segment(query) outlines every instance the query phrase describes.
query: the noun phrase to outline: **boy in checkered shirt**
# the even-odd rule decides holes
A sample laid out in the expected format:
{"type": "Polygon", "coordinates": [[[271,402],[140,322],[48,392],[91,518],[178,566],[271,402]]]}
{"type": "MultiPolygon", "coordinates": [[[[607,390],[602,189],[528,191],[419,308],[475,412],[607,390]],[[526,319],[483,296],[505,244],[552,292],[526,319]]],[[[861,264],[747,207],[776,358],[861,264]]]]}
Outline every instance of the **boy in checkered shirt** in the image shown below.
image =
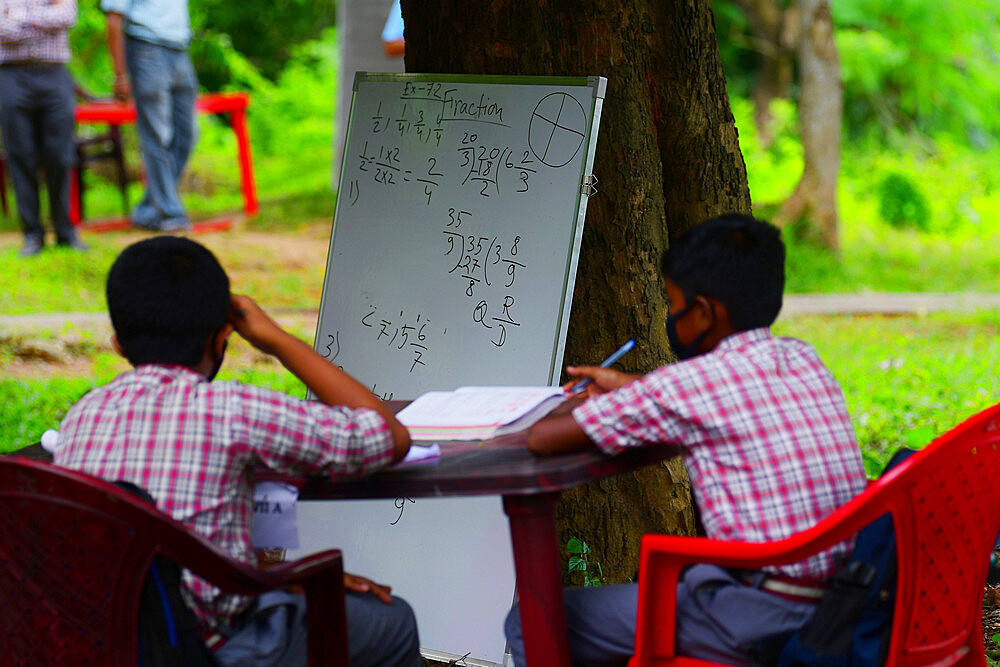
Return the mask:
{"type": "MultiPolygon", "coordinates": [[[[87,394],[70,409],[61,425],[55,463],[113,481],[130,481],[152,494],[158,508],[245,563],[257,563],[250,538],[253,472],[260,465],[291,474],[324,473],[335,476],[364,474],[403,459],[411,443],[408,432],[370,391],[276,324],[250,297],[230,294],[228,277],[211,252],[189,239],[168,236],[144,240],[125,249],[112,266],[107,281],[107,301],[114,330],[113,345],[135,368],[87,394]],[[239,382],[213,382],[233,331],[267,354],[274,355],[320,399],[315,403],[239,382]]],[[[253,598],[227,594],[185,571],[182,594],[203,627],[226,640],[214,653],[220,664],[304,665],[306,657],[304,595],[275,591],[253,598]]],[[[414,613],[402,599],[390,597],[388,588],[354,575],[345,575],[347,623],[351,665],[422,667],[414,613]]]]}
{"type": "MultiPolygon", "coordinates": [[[[683,456],[708,538],[757,542],[780,540],[814,525],[862,491],[867,482],[841,389],[812,347],[802,341],[772,337],[769,328],[781,310],[785,253],[778,229],[747,216],[729,215],[710,220],[687,232],[663,254],[661,265],[669,311],[665,324],[667,337],[679,361],[640,376],[600,367],[568,367],[569,376],[591,379],[583,399],[574,399],[532,428],[528,445],[541,456],[595,446],[609,454],[649,443],[675,442],[683,456]]],[[[677,588],[676,653],[731,664],[748,664],[753,646],[766,637],[800,628],[810,618],[828,580],[850,553],[851,542],[844,542],[800,562],[755,572],[737,572],[702,563],[686,570],[677,588]]],[[[571,656],[576,664],[623,664],[633,652],[638,592],[636,584],[565,590],[571,656]]],[[[519,612],[515,608],[505,626],[516,664],[524,666],[519,612]]]]}

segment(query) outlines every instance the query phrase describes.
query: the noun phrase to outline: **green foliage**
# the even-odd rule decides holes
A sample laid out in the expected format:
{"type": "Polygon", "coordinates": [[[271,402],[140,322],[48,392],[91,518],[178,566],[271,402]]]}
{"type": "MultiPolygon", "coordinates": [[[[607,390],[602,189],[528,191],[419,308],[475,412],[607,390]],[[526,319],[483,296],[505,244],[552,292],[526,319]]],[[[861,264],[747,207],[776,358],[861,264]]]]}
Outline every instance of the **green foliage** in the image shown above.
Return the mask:
{"type": "Polygon", "coordinates": [[[891,172],[884,175],[878,184],[877,189],[880,216],[884,221],[897,228],[909,227],[919,229],[926,229],[929,217],[929,210],[926,198],[919,187],[905,174],[898,172],[891,172]]]}
{"type": "Polygon", "coordinates": [[[600,563],[595,561],[591,570],[589,556],[591,550],[588,544],[576,537],[572,537],[567,541],[566,550],[568,555],[567,564],[568,573],[583,572],[583,586],[589,587],[602,585],[603,572],[600,563]]]}
{"type": "MultiPolygon", "coordinates": [[[[274,79],[281,73],[298,44],[318,38],[323,31],[333,25],[336,19],[336,0],[285,0],[278,2],[263,0],[247,0],[237,3],[226,0],[202,0],[190,6],[192,27],[200,42],[214,47],[193,49],[207,56],[215,49],[234,50],[247,58],[267,78],[274,79]]],[[[207,68],[198,67],[204,84],[215,90],[230,82],[224,66],[212,69],[211,79],[206,79],[207,68]]],[[[209,61],[201,61],[199,65],[207,65],[209,61]]],[[[217,60],[212,64],[225,65],[217,60]]]]}
{"type": "Polygon", "coordinates": [[[877,129],[893,132],[896,127],[931,134],[946,133],[980,147],[995,146],[1000,132],[1000,121],[995,110],[1000,106],[1000,80],[995,76],[1000,60],[1000,6],[992,0],[943,0],[936,2],[921,0],[840,0],[832,4],[837,31],[836,40],[840,54],[847,126],[853,135],[877,129]]]}
{"type": "MultiPolygon", "coordinates": [[[[995,252],[1000,236],[1000,149],[975,150],[944,134],[934,138],[899,142],[891,148],[872,138],[844,143],[838,189],[838,201],[841,223],[841,251],[839,255],[801,241],[788,231],[787,290],[794,293],[872,291],[1000,291],[1000,253],[995,252]]],[[[798,137],[795,106],[784,100],[776,100],[772,106],[775,135],[770,147],[760,142],[752,119],[753,107],[747,99],[733,96],[731,100],[755,214],[768,219],[794,190],[803,170],[802,150],[798,137]]]]}
{"type": "Polygon", "coordinates": [[[731,95],[730,102],[738,131],[740,147],[746,163],[750,193],[755,206],[777,204],[792,194],[801,175],[803,167],[803,149],[799,135],[797,109],[791,101],[779,99],[774,100],[771,106],[773,121],[771,127],[773,139],[766,147],[760,138],[753,120],[753,104],[748,98],[731,95]]]}
{"type": "MultiPolygon", "coordinates": [[[[844,95],[845,128],[852,139],[867,135],[891,142],[910,134],[948,135],[977,148],[995,147],[1000,133],[1000,77],[995,76],[1000,63],[1000,4],[992,0],[838,0],[832,4],[844,95]]],[[[759,53],[769,47],[754,40],[746,15],[735,0],[713,0],[721,57],[731,92],[739,96],[750,96],[759,63],[759,53]]],[[[777,7],[787,7],[787,0],[775,0],[777,7]]]]}

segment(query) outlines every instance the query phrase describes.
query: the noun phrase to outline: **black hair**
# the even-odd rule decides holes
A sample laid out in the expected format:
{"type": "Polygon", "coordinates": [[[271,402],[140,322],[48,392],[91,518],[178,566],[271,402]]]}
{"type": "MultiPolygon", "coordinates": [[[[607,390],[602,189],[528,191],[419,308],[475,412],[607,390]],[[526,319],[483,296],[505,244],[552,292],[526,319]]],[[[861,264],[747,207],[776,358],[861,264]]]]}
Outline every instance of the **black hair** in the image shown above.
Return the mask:
{"type": "Polygon", "coordinates": [[[771,325],[781,309],[784,284],[785,247],[779,230],[771,224],[741,214],[727,214],[709,220],[685,232],[664,252],[661,261],[661,271],[689,298],[699,295],[715,297],[725,305],[733,327],[740,331],[771,325]]]}
{"type": "Polygon", "coordinates": [[[210,337],[227,322],[230,305],[229,279],[213,254],[200,244],[182,237],[163,236],[140,241],[126,248],[112,265],[107,279],[106,294],[111,321],[124,355],[133,366],[147,363],[192,366],[199,364],[210,337]]]}

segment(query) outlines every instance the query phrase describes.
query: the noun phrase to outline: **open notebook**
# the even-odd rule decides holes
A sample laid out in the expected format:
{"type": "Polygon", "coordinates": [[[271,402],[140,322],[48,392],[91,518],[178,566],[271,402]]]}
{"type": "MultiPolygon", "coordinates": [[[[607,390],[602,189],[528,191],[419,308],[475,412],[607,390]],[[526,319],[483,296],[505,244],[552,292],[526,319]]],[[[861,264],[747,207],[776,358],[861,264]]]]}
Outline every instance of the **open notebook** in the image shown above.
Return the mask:
{"type": "Polygon", "coordinates": [[[398,420],[408,428],[414,440],[468,440],[485,439],[525,429],[549,412],[567,397],[562,387],[543,387],[481,386],[477,387],[463,387],[453,391],[430,392],[422,395],[397,414],[398,420]]]}

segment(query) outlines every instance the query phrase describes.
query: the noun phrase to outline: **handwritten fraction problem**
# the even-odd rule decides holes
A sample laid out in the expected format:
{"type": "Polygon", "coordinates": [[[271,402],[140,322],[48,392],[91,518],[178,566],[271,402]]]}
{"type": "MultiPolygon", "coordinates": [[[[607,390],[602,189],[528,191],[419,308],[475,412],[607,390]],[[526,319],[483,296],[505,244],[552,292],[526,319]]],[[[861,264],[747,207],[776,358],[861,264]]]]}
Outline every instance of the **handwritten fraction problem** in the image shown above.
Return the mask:
{"type": "MultiPolygon", "coordinates": [[[[523,137],[524,147],[486,141],[485,132],[468,129],[461,131],[460,145],[454,150],[445,149],[436,155],[412,157],[406,147],[412,144],[441,148],[448,126],[457,122],[464,126],[511,127],[504,120],[504,107],[485,93],[460,95],[456,88],[448,88],[440,83],[407,83],[392,108],[380,101],[367,121],[368,136],[350,159],[354,161],[359,173],[348,181],[348,198],[353,207],[365,196],[377,196],[380,189],[410,188],[415,199],[429,207],[443,180],[445,160],[454,160],[462,176],[460,185],[474,188],[483,197],[500,197],[507,188],[518,194],[530,191],[530,177],[537,172],[537,149],[527,146],[531,138],[523,137]]],[[[558,123],[558,113],[553,122],[558,123]]]]}
{"type": "Polygon", "coordinates": [[[582,180],[593,154],[593,122],[604,87],[594,79],[552,79],[542,82],[531,78],[449,77],[448,81],[433,81],[422,75],[363,74],[356,79],[319,327],[315,347],[328,360],[359,376],[381,397],[411,398],[431,388],[479,382],[551,382],[553,351],[561,356],[583,213],[582,180]],[[506,368],[507,377],[490,379],[476,369],[506,368]]]}

